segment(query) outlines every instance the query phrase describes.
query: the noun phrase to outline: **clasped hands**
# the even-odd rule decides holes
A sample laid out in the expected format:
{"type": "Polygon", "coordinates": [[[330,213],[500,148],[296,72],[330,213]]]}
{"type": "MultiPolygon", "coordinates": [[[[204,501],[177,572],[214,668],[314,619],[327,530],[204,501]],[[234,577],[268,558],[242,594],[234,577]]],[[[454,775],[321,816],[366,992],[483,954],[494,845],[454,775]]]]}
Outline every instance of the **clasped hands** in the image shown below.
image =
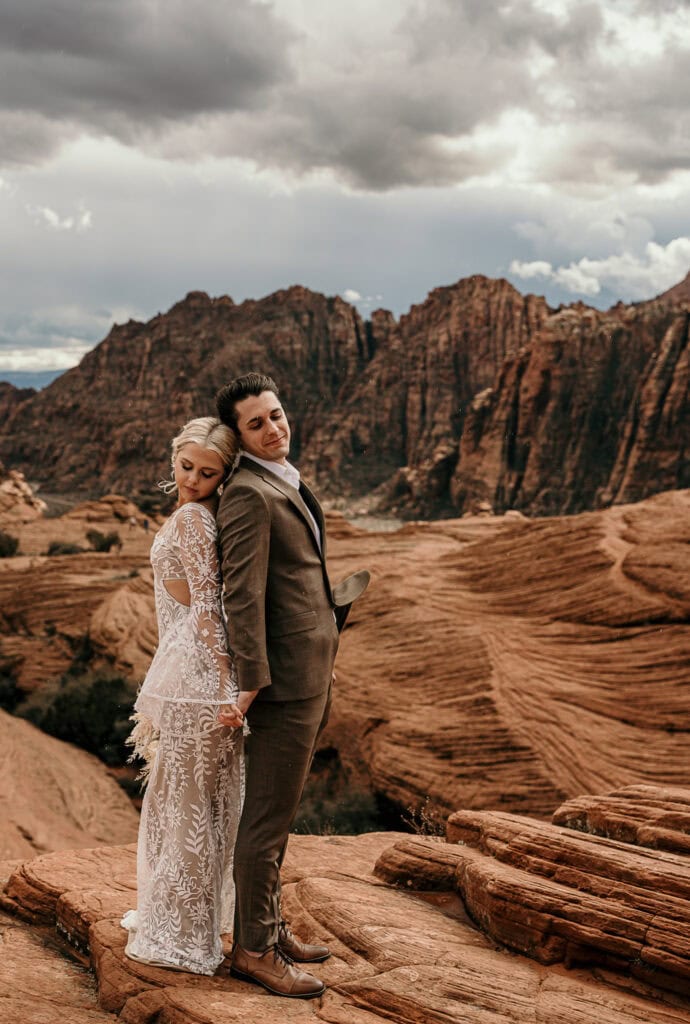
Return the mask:
{"type": "MultiPolygon", "coordinates": [[[[259,690],[254,691],[241,691],[236,702],[221,706],[217,718],[218,721],[221,725],[232,728],[241,728],[244,724],[245,715],[259,690]]],[[[332,675],[332,682],[335,683],[336,679],[335,672],[332,675]]]]}
{"type": "Polygon", "coordinates": [[[241,691],[236,702],[221,706],[217,718],[218,722],[222,725],[232,728],[239,728],[243,727],[246,712],[259,690],[255,691],[241,691]]]}

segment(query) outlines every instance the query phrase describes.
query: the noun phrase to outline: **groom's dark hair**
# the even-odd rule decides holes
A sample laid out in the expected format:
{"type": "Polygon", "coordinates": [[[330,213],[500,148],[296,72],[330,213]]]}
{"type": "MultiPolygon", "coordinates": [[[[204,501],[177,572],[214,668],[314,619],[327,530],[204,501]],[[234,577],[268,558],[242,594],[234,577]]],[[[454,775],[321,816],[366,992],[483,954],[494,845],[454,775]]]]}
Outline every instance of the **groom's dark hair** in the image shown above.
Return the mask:
{"type": "Polygon", "coordinates": [[[250,372],[231,381],[217,392],[216,401],[218,416],[222,422],[237,432],[236,404],[249,396],[257,396],[267,391],[274,393],[279,398],[278,388],[272,378],[264,374],[250,372]]]}

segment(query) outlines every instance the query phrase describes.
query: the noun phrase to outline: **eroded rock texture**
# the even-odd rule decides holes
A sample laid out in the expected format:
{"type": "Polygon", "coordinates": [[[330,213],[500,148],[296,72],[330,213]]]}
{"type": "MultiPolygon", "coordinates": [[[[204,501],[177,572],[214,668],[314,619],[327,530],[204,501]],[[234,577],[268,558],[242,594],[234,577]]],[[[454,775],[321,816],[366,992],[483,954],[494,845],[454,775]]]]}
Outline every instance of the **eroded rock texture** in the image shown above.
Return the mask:
{"type": "MultiPolygon", "coordinates": [[[[577,831],[503,813],[458,811],[448,818],[447,846],[440,850],[423,839],[402,840],[382,854],[376,872],[386,880],[409,886],[409,878],[423,879],[425,888],[445,891],[455,887],[471,916],[493,939],[544,964],[601,964],[670,991],[690,996],[690,944],[687,939],[690,916],[690,881],[688,853],[663,852],[589,833],[582,817],[573,818],[573,803],[555,812],[554,819],[577,824],[577,831]]],[[[642,787],[584,799],[592,817],[600,807],[602,821],[622,803],[627,803],[628,830],[635,820],[639,831],[646,829],[650,804],[659,813],[667,806],[666,830],[670,835],[676,804],[688,805],[690,791],[642,787]]],[[[681,831],[675,848],[687,850],[687,831],[681,831]]]]}
{"type": "Polygon", "coordinates": [[[187,418],[213,412],[213,392],[231,376],[260,368],[278,379],[294,426],[293,452],[331,500],[427,515],[473,510],[485,504],[499,513],[511,507],[535,514],[573,513],[690,485],[688,383],[688,296],[682,286],[651,302],[599,312],[580,303],[553,311],[541,297],[522,295],[506,281],[475,276],[436,290],[399,320],[380,309],[365,323],[346,302],[294,287],[242,305],[196,292],[150,322],[119,325],[78,365],[37,394],[0,390],[0,447],[7,462],[58,491],[149,493],[168,471],[168,441],[187,418]]]}
{"type": "MultiPolygon", "coordinates": [[[[118,919],[135,901],[135,855],[133,846],[50,855],[16,867],[9,880],[3,904],[27,924],[15,923],[14,935],[36,942],[41,927],[54,922],[59,935],[96,974],[101,1011],[129,1024],[228,1024],[282,1024],[287,1021],[339,1024],[381,1024],[394,1018],[400,1024],[554,1024],[689,1024],[690,1006],[684,996],[660,990],[617,965],[615,972],[600,968],[564,970],[563,966],[511,954],[476,927],[465,911],[455,873],[466,848],[431,839],[379,833],[353,837],[291,837],[283,873],[283,908],[294,929],[304,938],[329,944],[331,959],[312,968],[329,986],[324,998],[307,1002],[282,1000],[228,976],[227,960],[213,979],[135,964],[124,957],[125,936],[118,919]]],[[[13,1024],[30,1024],[36,1017],[18,1014],[13,1024]]],[[[622,905],[622,915],[635,919],[635,907],[622,905]]],[[[39,986],[34,987],[36,1001],[46,994],[39,986]]],[[[523,906],[514,904],[517,918],[523,906]]]]}
{"type": "Polygon", "coordinates": [[[38,499],[22,473],[15,470],[6,470],[0,462],[0,528],[5,529],[14,527],[18,524],[33,520],[41,516],[46,510],[46,505],[42,500],[38,499]]]}
{"type": "Polygon", "coordinates": [[[546,817],[564,799],[640,783],[684,785],[690,760],[690,626],[690,491],[663,494],[639,504],[565,518],[537,520],[486,517],[407,527],[386,536],[352,531],[330,546],[334,579],[359,566],[370,566],[374,578],[368,592],[354,609],[337,658],[338,684],[328,739],[354,771],[363,758],[374,788],[404,807],[421,807],[426,799],[447,813],[457,807],[505,810],[546,817]]]}
{"type": "Polygon", "coordinates": [[[627,787],[607,795],[586,795],[570,799],[553,814],[554,824],[620,840],[628,843],[690,855],[690,791],[684,788],[637,785],[627,787]]]}
{"type": "Polygon", "coordinates": [[[96,757],[47,735],[29,723],[0,711],[0,860],[30,857],[40,852],[132,841],[137,835],[138,817],[129,799],[96,757]]]}
{"type": "MultiPolygon", "coordinates": [[[[371,587],[354,608],[342,638],[331,721],[322,743],[337,754],[351,785],[373,791],[404,810],[426,805],[445,815],[457,807],[505,810],[549,818],[553,807],[570,798],[636,784],[684,785],[690,760],[690,583],[690,491],[666,493],[638,504],[574,516],[531,521],[519,516],[473,517],[430,524],[409,524],[394,533],[372,533],[356,528],[334,513],[329,520],[329,562],[333,581],[364,565],[372,571],[371,587]]],[[[138,681],[144,676],[157,641],[148,548],[152,537],[139,525],[122,529],[123,552],[0,560],[0,652],[11,666],[22,694],[38,688],[64,671],[87,645],[91,667],[112,669],[138,681]]],[[[48,521],[54,534],[82,538],[87,523],[76,514],[48,521]]],[[[25,524],[21,545],[28,548],[34,524],[25,524]]]]}

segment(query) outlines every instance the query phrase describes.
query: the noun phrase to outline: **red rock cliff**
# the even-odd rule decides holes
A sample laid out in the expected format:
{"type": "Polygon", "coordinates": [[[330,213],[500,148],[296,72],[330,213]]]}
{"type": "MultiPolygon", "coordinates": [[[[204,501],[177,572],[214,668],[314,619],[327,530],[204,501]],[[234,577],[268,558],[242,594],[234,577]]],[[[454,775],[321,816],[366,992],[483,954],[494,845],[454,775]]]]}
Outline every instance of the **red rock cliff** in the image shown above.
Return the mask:
{"type": "Polygon", "coordinates": [[[535,514],[576,512],[690,485],[688,407],[688,305],[684,282],[655,301],[601,312],[578,304],[553,312],[542,298],[521,295],[508,282],[476,276],[436,290],[399,320],[379,309],[366,324],[349,304],[296,286],[242,305],[196,292],[147,324],[120,325],[78,365],[40,393],[0,392],[0,444],[4,461],[57,490],[150,492],[167,469],[168,440],[187,418],[212,412],[214,391],[232,375],[259,367],[278,378],[294,425],[294,454],[324,494],[354,498],[369,494],[368,503],[414,515],[434,515],[471,509],[484,502],[499,512],[512,506],[535,514]]]}

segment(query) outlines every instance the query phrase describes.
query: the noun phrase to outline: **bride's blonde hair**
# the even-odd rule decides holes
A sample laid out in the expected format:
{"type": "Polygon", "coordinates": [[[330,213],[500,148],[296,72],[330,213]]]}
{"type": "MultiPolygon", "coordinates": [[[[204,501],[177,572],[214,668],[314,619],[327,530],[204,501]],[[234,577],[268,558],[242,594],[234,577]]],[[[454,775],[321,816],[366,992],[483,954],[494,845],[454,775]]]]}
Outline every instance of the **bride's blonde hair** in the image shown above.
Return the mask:
{"type": "MultiPolygon", "coordinates": [[[[221,459],[225,468],[224,481],[235,466],[239,455],[239,441],[233,430],[221,422],[218,418],[208,416],[191,420],[185,424],[173,439],[171,445],[171,466],[174,466],[175,459],[184,446],[190,443],[196,443],[202,448],[215,452],[221,459]]],[[[177,488],[174,479],[159,482],[159,486],[168,495],[177,488]]]]}

